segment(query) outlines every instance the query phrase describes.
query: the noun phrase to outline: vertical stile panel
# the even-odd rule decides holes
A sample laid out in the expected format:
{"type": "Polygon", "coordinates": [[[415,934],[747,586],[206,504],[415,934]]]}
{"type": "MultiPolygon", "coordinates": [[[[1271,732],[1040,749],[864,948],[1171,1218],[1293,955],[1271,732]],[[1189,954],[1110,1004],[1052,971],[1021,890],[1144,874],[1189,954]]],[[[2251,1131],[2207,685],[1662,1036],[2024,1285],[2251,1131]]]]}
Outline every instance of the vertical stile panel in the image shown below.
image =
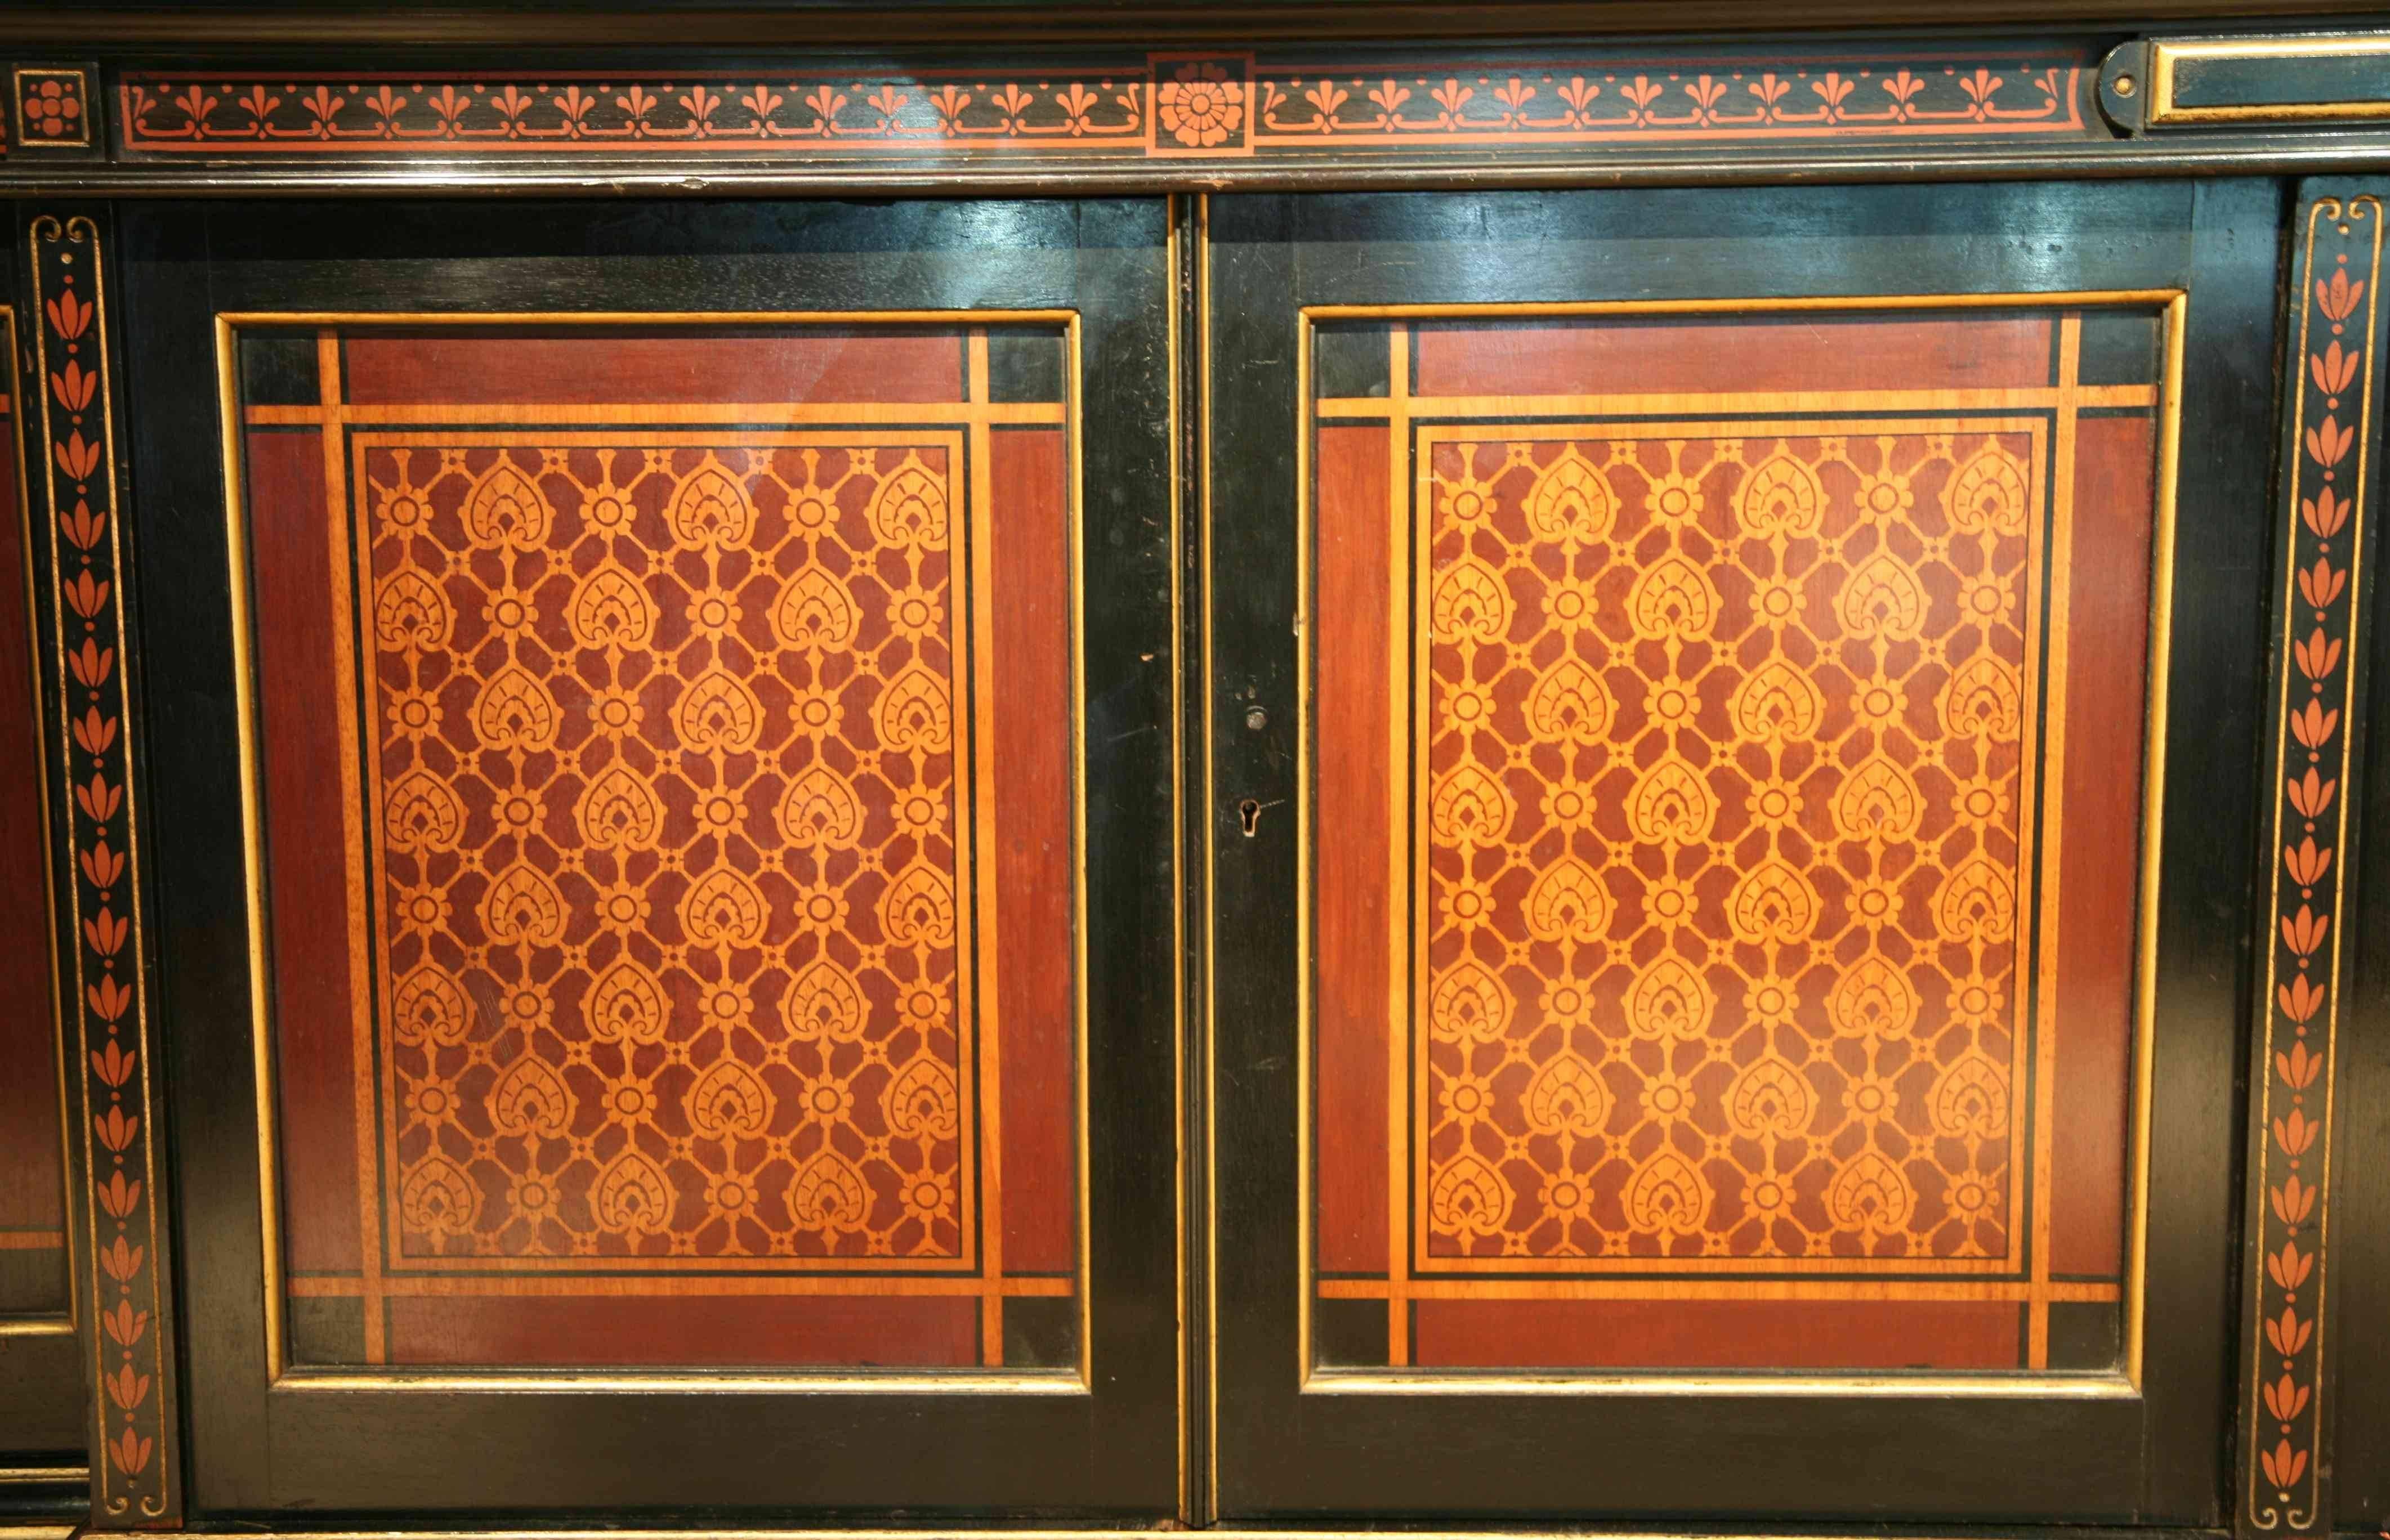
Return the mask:
{"type": "Polygon", "coordinates": [[[2237,1532],[2246,1536],[2330,1534],[2333,1512],[2331,1449],[2334,1115],[2358,812],[2355,802],[2366,728],[2359,713],[2371,578],[2369,563],[2380,479],[2378,399],[2382,385],[2384,197],[2376,186],[2307,183],[2297,204],[2288,271],[2281,466],[2281,570],[2269,740],[2268,908],[2251,1072],[2237,1532]]]}
{"type": "Polygon", "coordinates": [[[131,708],[123,507],[103,214],[80,210],[35,212],[25,226],[38,314],[34,347],[40,398],[38,500],[51,523],[50,588],[62,780],[69,789],[68,845],[58,865],[73,929],[71,964],[65,974],[76,1189],[70,1212],[79,1233],[76,1285],[90,1380],[94,1524],[113,1529],[177,1523],[180,1508],[164,1152],[152,1074],[159,1027],[146,976],[134,713],[131,708]]]}

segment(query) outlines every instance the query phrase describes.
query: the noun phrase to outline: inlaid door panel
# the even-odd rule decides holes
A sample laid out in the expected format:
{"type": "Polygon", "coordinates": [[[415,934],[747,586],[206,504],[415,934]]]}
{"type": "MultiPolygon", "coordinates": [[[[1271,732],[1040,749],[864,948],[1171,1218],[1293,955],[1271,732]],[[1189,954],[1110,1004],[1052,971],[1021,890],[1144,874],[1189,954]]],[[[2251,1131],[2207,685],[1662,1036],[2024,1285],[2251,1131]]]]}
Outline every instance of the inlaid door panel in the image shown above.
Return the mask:
{"type": "MultiPolygon", "coordinates": [[[[35,552],[26,510],[22,431],[10,385],[0,382],[0,418],[7,431],[0,446],[0,934],[9,939],[0,949],[0,1466],[35,1464],[10,1457],[76,1453],[84,1447],[81,1352],[75,1335],[69,1265],[64,1092],[59,1044],[54,918],[48,892],[49,799],[43,700],[35,660],[35,552]]],[[[15,355],[14,312],[0,307],[0,337],[15,355]]]]}
{"type": "Polygon", "coordinates": [[[2189,551],[2263,559],[2263,430],[2218,425],[2263,379],[2219,352],[2268,334],[2271,275],[2241,248],[2276,214],[2267,189],[2018,189],[1218,202],[1211,208],[1212,668],[1218,1181],[1274,1197],[1217,1220],[1222,1510],[2210,1519],[2218,1501],[2233,1159],[2229,1103],[2236,1019],[2197,960],[2232,954],[2255,828],[2250,788],[2212,776],[2219,732],[2254,738],[2263,642],[2244,619],[2188,633],[2189,551]],[[2178,713],[2197,701],[2204,769],[2168,758],[2178,713]],[[1272,431],[1293,441],[1282,468],[1227,447],[1272,431]],[[2037,256],[1986,254],[1985,232],[2035,231],[2037,256]]]}
{"type": "Polygon", "coordinates": [[[1063,318],[1041,327],[824,327],[442,332],[244,326],[242,508],[257,593],[258,699],[285,1236],[287,1350],[293,1364],[710,1364],[1075,1367],[1077,1358],[1072,764],[1073,506],[1063,318]],[[731,383],[773,404],[707,401],[731,383]],[[693,427],[774,416],[786,426],[693,427]]]}
{"type": "Polygon", "coordinates": [[[1747,319],[1571,318],[1472,325],[1349,321],[1314,335],[1318,355],[1383,363],[1357,394],[1317,399],[1318,641],[1320,809],[1385,808],[1318,867],[1317,1361],[1452,1367],[2111,1368],[2121,1357],[2135,892],[2163,314],[2143,307],[1747,319]],[[1625,380],[1709,409],[1678,421],[1574,381],[1625,380]],[[1383,907],[1382,936],[1347,924],[1383,907]],[[1389,1141],[1389,1084],[1407,1095],[1389,1141]]]}
{"type": "MultiPolygon", "coordinates": [[[[227,739],[155,732],[156,753],[235,788],[239,818],[185,825],[169,856],[247,917],[245,946],[170,945],[165,976],[246,978],[245,996],[179,1028],[189,1060],[185,1201],[218,1241],[191,1258],[195,1302],[242,1324],[193,1362],[193,1497],[204,1509],[667,1507],[1159,1513],[1176,1507],[1175,1221],[1168,937],[1126,923],[1169,867],[1167,702],[1168,612],[1134,602],[1167,581],[1167,380],[1124,371],[1165,328],[1162,212],[1142,206],[819,207],[509,214],[496,255],[464,255],[447,210],[251,226],[215,208],[131,228],[125,275],[156,329],[132,389],[155,413],[141,473],[221,507],[212,534],[225,580],[161,602],[225,650],[189,660],[188,685],[234,708],[227,739]],[[218,399],[174,405],[186,377],[218,399]]],[[[156,544],[210,545],[178,520],[156,544]]]]}

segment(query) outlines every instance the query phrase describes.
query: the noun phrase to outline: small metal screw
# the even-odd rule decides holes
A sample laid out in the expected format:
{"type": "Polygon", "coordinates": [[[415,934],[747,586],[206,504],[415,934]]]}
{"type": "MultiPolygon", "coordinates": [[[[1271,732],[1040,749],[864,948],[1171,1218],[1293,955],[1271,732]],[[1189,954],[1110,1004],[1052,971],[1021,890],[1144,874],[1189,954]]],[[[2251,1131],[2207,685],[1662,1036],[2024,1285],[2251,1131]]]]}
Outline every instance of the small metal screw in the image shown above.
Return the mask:
{"type": "Polygon", "coordinates": [[[1266,725],[1267,718],[1266,711],[1258,706],[1248,709],[1244,716],[1245,725],[1249,730],[1260,731],[1266,725]]]}
{"type": "Polygon", "coordinates": [[[2120,97],[2130,97],[2136,93],[2137,82],[2133,76],[2127,74],[2116,76],[2112,88],[2114,94],[2120,97]]]}

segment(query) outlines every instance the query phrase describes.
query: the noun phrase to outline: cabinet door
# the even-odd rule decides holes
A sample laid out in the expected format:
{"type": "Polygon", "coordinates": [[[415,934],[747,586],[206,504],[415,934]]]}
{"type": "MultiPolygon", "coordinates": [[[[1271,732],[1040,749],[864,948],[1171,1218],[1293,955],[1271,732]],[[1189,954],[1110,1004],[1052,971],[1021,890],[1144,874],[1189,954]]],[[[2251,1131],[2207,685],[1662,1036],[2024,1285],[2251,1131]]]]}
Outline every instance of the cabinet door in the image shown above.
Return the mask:
{"type": "Polygon", "coordinates": [[[1224,1513],[2217,1521],[2227,1406],[2238,1026],[2249,960],[2269,523],[2266,490],[2280,190],[2269,185],[2115,185],[1215,199],[1209,209],[1211,1023],[1216,1097],[1217,1484],[1224,1513]]]}
{"type": "Polygon", "coordinates": [[[200,1511],[752,1508],[1161,1516],[1177,1484],[1170,936],[1132,923],[1169,892],[1168,484],[1165,235],[1160,204],[186,207],[129,212],[123,243],[149,662],[155,841],[189,1296],[192,1497],[200,1511]]]}

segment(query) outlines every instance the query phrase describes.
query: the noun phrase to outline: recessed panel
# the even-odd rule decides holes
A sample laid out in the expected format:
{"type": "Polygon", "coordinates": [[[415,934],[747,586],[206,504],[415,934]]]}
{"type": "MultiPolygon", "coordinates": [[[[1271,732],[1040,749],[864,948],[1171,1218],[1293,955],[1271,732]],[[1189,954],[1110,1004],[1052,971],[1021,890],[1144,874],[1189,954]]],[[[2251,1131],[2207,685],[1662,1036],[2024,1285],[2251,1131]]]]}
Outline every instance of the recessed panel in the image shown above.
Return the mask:
{"type": "Polygon", "coordinates": [[[242,469],[254,604],[264,897],[274,983],[266,1047],[277,1098],[286,1352],[292,1366],[649,1366],[1074,1368],[1078,1359],[1072,469],[1064,331],[1060,327],[243,328],[242,469]]]}
{"type": "Polygon", "coordinates": [[[2124,1353],[2131,1032],[2157,422],[2158,328],[2150,312],[1985,310],[1957,314],[1324,323],[1316,333],[1312,511],[1314,614],[1312,1361],[1319,1367],[2109,1370],[2124,1353]]]}

